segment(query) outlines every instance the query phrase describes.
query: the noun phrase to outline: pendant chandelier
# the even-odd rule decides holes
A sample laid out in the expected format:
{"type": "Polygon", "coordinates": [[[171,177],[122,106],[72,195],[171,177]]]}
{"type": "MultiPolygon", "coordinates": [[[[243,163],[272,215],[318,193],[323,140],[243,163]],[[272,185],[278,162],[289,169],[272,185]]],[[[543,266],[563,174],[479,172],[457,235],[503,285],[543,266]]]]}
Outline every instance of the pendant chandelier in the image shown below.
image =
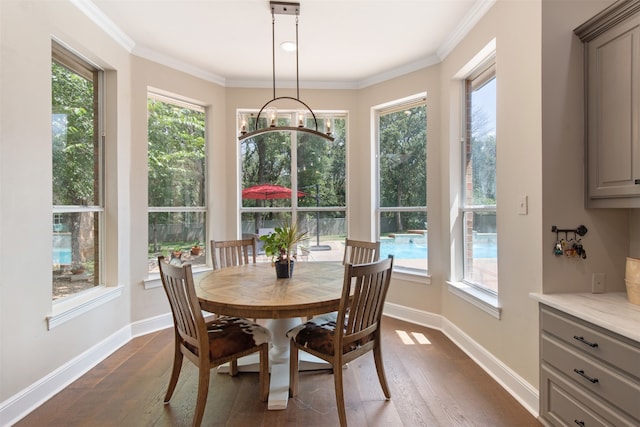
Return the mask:
{"type": "Polygon", "coordinates": [[[299,70],[298,61],[299,55],[298,32],[298,19],[300,8],[300,3],[270,1],[272,20],[272,68],[273,98],[265,103],[259,111],[256,118],[253,131],[247,132],[247,125],[246,120],[242,119],[239,140],[242,141],[248,138],[265,133],[283,131],[295,131],[309,133],[329,140],[334,141],[331,130],[330,121],[327,121],[325,133],[318,131],[318,121],[316,116],[312,109],[300,99],[299,76],[299,70]],[[296,35],[295,46],[296,44],[296,97],[284,96],[276,97],[275,72],[275,16],[276,14],[295,15],[296,35]],[[290,100],[295,101],[302,106],[304,106],[304,110],[298,110],[296,113],[297,126],[277,126],[277,109],[270,104],[280,100],[290,100]],[[306,116],[308,111],[311,115],[315,129],[306,126],[306,116]],[[260,118],[264,111],[267,116],[266,126],[260,127],[260,118]]]}

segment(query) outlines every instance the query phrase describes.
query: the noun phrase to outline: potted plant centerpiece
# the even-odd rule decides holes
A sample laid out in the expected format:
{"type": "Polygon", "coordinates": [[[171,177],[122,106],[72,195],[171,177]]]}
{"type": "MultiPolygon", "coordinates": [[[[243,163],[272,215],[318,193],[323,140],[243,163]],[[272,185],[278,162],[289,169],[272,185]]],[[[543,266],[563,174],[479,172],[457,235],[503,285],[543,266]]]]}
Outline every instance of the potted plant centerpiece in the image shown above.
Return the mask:
{"type": "Polygon", "coordinates": [[[272,233],[260,237],[266,255],[271,257],[272,264],[276,269],[277,278],[288,278],[292,276],[296,256],[295,252],[296,246],[299,243],[305,238],[307,231],[301,231],[297,224],[293,224],[289,222],[285,222],[282,226],[276,227],[272,233]]]}

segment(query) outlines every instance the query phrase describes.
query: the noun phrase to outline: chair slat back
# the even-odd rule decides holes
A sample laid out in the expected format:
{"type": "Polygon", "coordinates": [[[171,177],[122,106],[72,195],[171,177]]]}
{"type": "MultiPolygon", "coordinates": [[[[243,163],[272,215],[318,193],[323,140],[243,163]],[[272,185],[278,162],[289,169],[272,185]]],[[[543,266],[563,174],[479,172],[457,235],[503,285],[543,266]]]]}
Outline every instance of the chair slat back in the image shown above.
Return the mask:
{"type": "Polygon", "coordinates": [[[253,263],[256,263],[256,242],[255,238],[248,238],[250,239],[245,239],[222,241],[211,240],[211,248],[213,268],[215,270],[228,267],[248,264],[250,254],[253,263]]]}
{"type": "MultiPolygon", "coordinates": [[[[162,283],[168,298],[171,308],[174,320],[176,331],[184,342],[195,348],[204,348],[203,346],[208,344],[205,321],[196,295],[192,272],[191,265],[187,264],[182,266],[171,265],[164,262],[164,256],[159,256],[158,261],[162,283]]],[[[206,355],[208,352],[208,346],[206,349],[206,355]]]]}
{"type": "Polygon", "coordinates": [[[345,239],[345,250],[342,264],[362,264],[371,263],[379,260],[380,254],[380,241],[375,242],[361,241],[350,239],[345,239]]]}
{"type": "Polygon", "coordinates": [[[345,345],[370,335],[378,330],[386,297],[388,291],[393,265],[393,255],[388,258],[368,264],[355,265],[348,263],[345,267],[345,272],[342,296],[336,325],[344,325],[347,318],[345,329],[336,327],[336,337],[338,341],[342,340],[342,346],[337,348],[344,348],[345,345]]]}

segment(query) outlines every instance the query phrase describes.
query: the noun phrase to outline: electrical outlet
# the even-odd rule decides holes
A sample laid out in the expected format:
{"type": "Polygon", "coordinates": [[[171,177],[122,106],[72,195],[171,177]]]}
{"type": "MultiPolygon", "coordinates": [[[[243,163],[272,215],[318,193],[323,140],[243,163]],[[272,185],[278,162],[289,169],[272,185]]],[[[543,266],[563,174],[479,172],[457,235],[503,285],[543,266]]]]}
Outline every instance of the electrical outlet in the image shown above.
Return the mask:
{"type": "Polygon", "coordinates": [[[593,273],[592,278],[592,293],[604,293],[605,291],[605,274],[603,273],[593,273]]]}
{"type": "Polygon", "coordinates": [[[527,215],[528,213],[528,197],[525,195],[520,197],[519,201],[518,212],[519,215],[527,215]]]}

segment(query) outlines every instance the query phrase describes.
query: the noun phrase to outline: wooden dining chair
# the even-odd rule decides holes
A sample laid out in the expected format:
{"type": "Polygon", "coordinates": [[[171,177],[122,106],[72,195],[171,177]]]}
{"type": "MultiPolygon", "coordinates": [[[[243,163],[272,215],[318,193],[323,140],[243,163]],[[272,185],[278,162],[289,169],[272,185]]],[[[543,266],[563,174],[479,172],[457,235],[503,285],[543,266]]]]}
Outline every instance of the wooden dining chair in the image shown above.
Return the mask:
{"type": "Polygon", "coordinates": [[[380,241],[372,242],[355,240],[346,238],[345,243],[345,249],[342,263],[345,264],[349,263],[354,264],[363,264],[378,261],[380,256],[380,241]]]}
{"type": "MultiPolygon", "coordinates": [[[[250,257],[254,265],[256,263],[257,245],[256,237],[234,240],[218,241],[212,240],[210,242],[213,270],[218,270],[224,268],[241,265],[249,264],[250,257]]],[[[253,321],[255,322],[258,320],[254,318],[253,321]]]]}
{"type": "Polygon", "coordinates": [[[216,270],[227,267],[248,264],[251,257],[253,263],[256,264],[256,239],[255,237],[245,239],[221,241],[211,240],[210,244],[213,269],[216,270]]]}
{"type": "Polygon", "coordinates": [[[225,363],[230,362],[230,373],[233,377],[238,373],[237,359],[256,352],[260,352],[259,395],[261,401],[266,401],[268,394],[269,357],[268,353],[271,331],[244,318],[222,316],[209,322],[205,321],[195,290],[191,267],[189,264],[180,266],[167,264],[161,255],[158,259],[162,283],[168,298],[173,315],[175,344],[173,366],[168,388],[164,400],[165,404],[169,403],[178,381],[184,356],[198,367],[198,386],[196,406],[192,425],[197,427],[201,424],[208,394],[211,369],[225,363]]]}
{"type": "Polygon", "coordinates": [[[379,381],[386,399],[390,399],[390,391],[385,377],[381,346],[381,321],[383,308],[390,282],[393,264],[393,255],[388,258],[372,263],[355,265],[346,263],[341,300],[337,316],[333,314],[317,316],[303,324],[296,327],[287,332],[290,342],[290,396],[296,396],[298,389],[298,350],[307,352],[331,364],[333,369],[337,408],[341,427],[347,425],[343,386],[343,365],[372,350],[379,381]]]}

